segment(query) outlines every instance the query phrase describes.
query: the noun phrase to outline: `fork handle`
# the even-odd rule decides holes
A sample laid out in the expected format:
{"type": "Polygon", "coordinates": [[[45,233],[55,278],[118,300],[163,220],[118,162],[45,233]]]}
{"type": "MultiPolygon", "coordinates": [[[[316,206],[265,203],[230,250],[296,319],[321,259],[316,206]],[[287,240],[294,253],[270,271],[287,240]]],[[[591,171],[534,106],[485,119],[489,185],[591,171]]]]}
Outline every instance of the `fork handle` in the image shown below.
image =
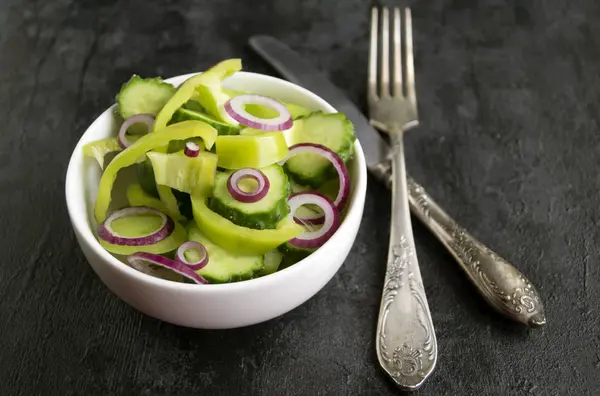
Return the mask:
{"type": "Polygon", "coordinates": [[[392,205],[390,239],[386,272],[376,334],[376,348],[378,359],[382,367],[397,385],[404,390],[414,390],[419,388],[435,367],[437,356],[437,342],[418,264],[413,238],[408,199],[408,193],[402,136],[402,132],[390,135],[392,143],[392,176],[391,180],[392,192],[392,205]]]}
{"type": "MultiPolygon", "coordinates": [[[[425,189],[409,176],[407,182],[411,210],[442,243],[457,261],[484,298],[495,309],[509,318],[532,327],[539,327],[544,325],[546,321],[542,300],[532,283],[515,267],[499,256],[457,224],[428,194],[425,189]]],[[[393,183],[392,176],[392,171],[389,164],[384,163],[375,174],[389,186],[393,183]]]]}

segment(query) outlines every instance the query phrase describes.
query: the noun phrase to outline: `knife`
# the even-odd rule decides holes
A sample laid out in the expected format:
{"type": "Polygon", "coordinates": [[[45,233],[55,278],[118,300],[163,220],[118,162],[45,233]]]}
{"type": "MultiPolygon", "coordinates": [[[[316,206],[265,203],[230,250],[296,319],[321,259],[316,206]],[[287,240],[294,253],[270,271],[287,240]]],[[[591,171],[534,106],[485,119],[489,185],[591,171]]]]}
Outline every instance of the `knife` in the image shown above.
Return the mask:
{"type": "MultiPolygon", "coordinates": [[[[487,302],[499,312],[512,320],[534,327],[545,326],[546,320],[542,300],[532,283],[512,265],[492,251],[456,223],[427,193],[424,188],[409,176],[407,181],[411,211],[416,215],[450,252],[487,302]]],[[[354,124],[357,136],[364,153],[369,171],[377,178],[389,187],[390,183],[390,168],[388,158],[389,146],[372,126],[359,109],[326,77],[287,46],[273,37],[265,35],[251,36],[249,42],[251,47],[283,76],[290,81],[304,87],[319,96],[345,115],[354,124]]]]}

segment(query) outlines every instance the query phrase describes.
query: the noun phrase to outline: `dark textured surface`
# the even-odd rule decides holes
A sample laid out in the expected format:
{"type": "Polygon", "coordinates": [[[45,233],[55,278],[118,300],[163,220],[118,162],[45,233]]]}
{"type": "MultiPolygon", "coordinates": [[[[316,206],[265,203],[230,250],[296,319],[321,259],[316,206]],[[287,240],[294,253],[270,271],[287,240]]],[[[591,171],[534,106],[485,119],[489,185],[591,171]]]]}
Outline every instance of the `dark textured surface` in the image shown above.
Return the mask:
{"type": "MultiPolygon", "coordinates": [[[[247,35],[264,32],[280,38],[322,68],[358,103],[364,104],[368,17],[366,1],[129,1],[2,1],[0,5],[0,251],[0,394],[6,395],[390,395],[398,393],[377,367],[374,350],[374,331],[384,269],[387,239],[388,192],[371,178],[363,223],[350,257],[335,278],[312,300],[283,317],[252,327],[228,331],[199,331],[172,326],[139,314],[109,293],[87,265],[70,229],[64,202],[64,177],[70,152],[89,123],[111,103],[122,82],[132,74],[170,76],[202,69],[226,57],[242,56],[247,70],[273,73],[246,45],[247,35]]],[[[418,85],[422,127],[407,137],[409,169],[452,216],[529,276],[545,299],[549,325],[534,331],[510,323],[490,312],[451,258],[420,224],[415,224],[417,248],[438,338],[440,354],[436,371],[419,395],[579,395],[597,395],[600,384],[600,278],[598,242],[600,142],[599,123],[600,3],[594,0],[512,1],[488,0],[440,0],[413,4],[418,85]]]]}

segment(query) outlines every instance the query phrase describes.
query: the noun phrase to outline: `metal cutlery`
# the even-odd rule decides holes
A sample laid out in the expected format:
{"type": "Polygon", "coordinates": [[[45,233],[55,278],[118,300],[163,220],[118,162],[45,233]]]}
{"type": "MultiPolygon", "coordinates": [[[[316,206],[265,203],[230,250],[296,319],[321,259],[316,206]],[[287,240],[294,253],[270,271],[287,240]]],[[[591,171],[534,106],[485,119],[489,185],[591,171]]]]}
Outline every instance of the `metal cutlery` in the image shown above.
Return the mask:
{"type": "MultiPolygon", "coordinates": [[[[407,176],[410,205],[411,210],[443,244],[457,260],[477,289],[489,304],[508,318],[533,327],[539,327],[546,323],[542,300],[531,282],[513,266],[474,238],[443,211],[440,207],[415,180],[407,176]]],[[[361,112],[348,98],[321,73],[294,51],[273,37],[261,35],[251,37],[250,42],[253,49],[287,79],[304,87],[317,94],[349,118],[354,124],[358,138],[364,151],[368,169],[374,176],[387,185],[391,186],[391,168],[388,157],[389,145],[383,140],[361,112]]]]}
{"type": "Polygon", "coordinates": [[[390,239],[387,266],[376,334],[376,351],[381,366],[399,387],[408,390],[418,389],[434,370],[437,359],[437,343],[432,320],[419,268],[412,230],[409,207],[403,141],[403,134],[418,125],[412,42],[412,26],[410,9],[406,9],[403,18],[398,7],[393,10],[392,43],[390,47],[390,20],[388,9],[383,7],[381,14],[381,27],[379,35],[379,13],[377,8],[373,8],[371,18],[371,34],[368,85],[368,102],[371,123],[390,136],[392,206],[390,239]],[[393,52],[393,72],[390,79],[389,52],[393,52]],[[402,49],[401,30],[404,30],[404,57],[402,49]],[[381,42],[381,58],[378,62],[378,46],[381,42]],[[403,67],[406,75],[403,79],[403,67]]]}

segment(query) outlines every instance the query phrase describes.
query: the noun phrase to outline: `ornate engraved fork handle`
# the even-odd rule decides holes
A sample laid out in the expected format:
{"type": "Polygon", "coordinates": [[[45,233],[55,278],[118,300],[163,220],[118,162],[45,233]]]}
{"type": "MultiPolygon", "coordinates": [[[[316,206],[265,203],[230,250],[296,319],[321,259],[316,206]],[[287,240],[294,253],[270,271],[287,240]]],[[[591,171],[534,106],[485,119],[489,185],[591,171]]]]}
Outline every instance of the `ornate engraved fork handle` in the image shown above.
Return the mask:
{"type": "Polygon", "coordinates": [[[390,136],[393,142],[392,154],[393,158],[392,206],[390,241],[387,266],[378,321],[376,341],[377,356],[382,367],[398,386],[405,390],[413,390],[418,389],[435,368],[437,357],[437,344],[431,317],[422,281],[414,246],[408,201],[405,165],[401,133],[390,136]]]}
{"type": "MultiPolygon", "coordinates": [[[[470,279],[490,305],[503,314],[512,319],[532,327],[543,326],[546,322],[542,300],[531,282],[519,271],[512,265],[489,249],[456,223],[451,217],[447,215],[427,193],[424,188],[408,176],[408,190],[411,209],[444,245],[459,263],[470,279]]],[[[388,165],[382,164],[377,175],[380,179],[386,181],[389,187],[391,183],[391,170],[388,165]]]]}

